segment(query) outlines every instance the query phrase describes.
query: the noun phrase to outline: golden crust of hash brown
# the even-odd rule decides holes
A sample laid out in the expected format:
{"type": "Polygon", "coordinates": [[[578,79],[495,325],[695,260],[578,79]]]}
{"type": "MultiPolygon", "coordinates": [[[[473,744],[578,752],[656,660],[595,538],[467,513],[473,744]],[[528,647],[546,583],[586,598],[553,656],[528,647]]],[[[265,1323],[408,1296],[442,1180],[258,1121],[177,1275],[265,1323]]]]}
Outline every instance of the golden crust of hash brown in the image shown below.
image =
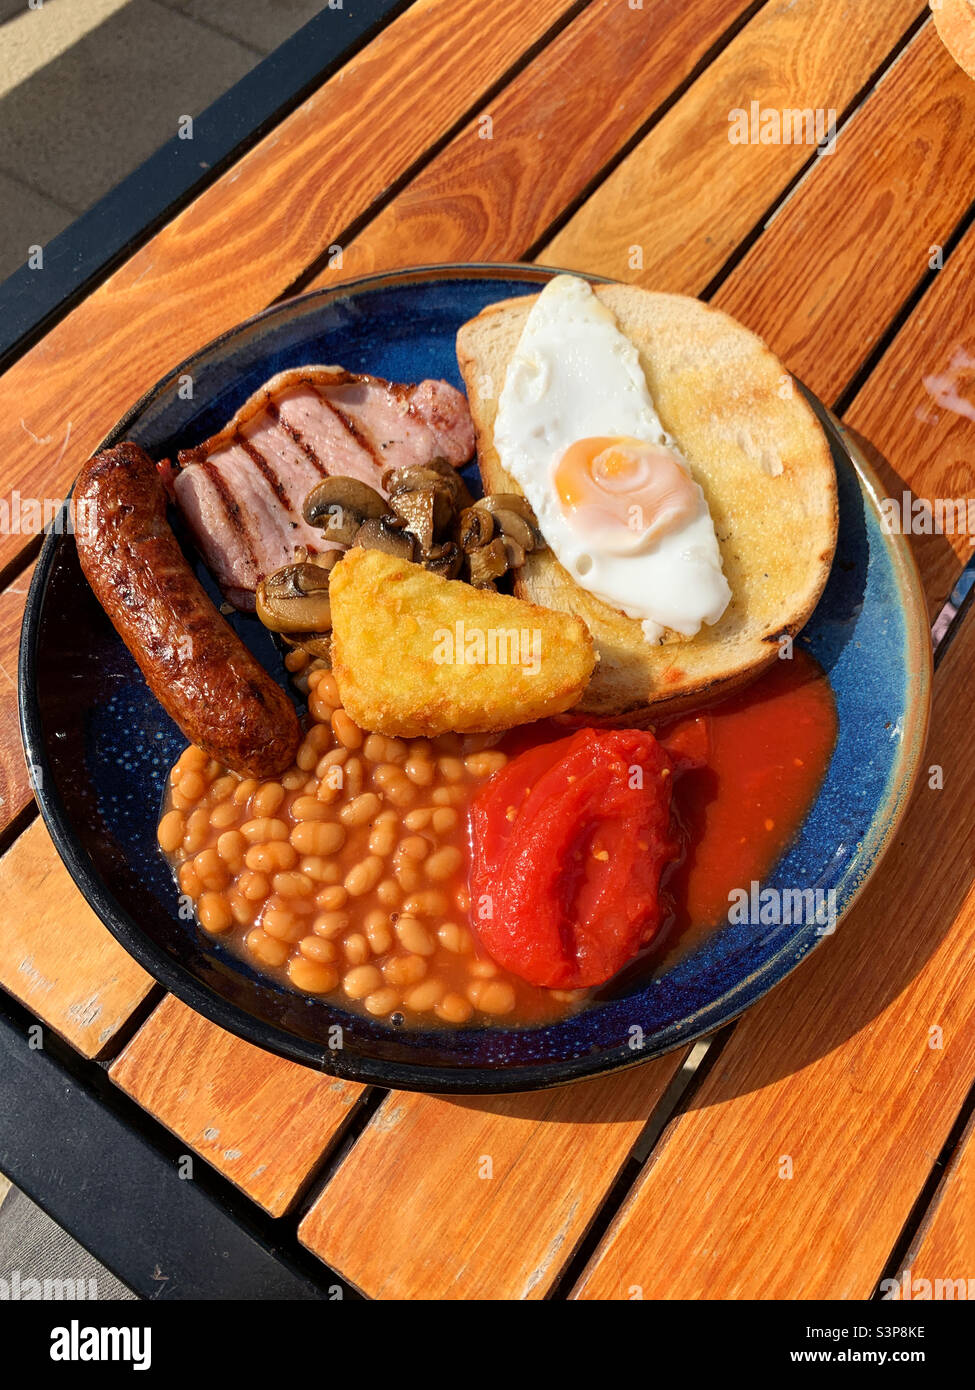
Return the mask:
{"type": "Polygon", "coordinates": [[[332,668],[345,709],[361,728],[394,736],[433,736],[446,732],[493,732],[563,712],[578,703],[595,665],[594,646],[586,624],[578,617],[545,609],[519,599],[474,588],[462,581],[449,581],[422,568],[379,551],[353,547],[331,571],[332,668]]]}

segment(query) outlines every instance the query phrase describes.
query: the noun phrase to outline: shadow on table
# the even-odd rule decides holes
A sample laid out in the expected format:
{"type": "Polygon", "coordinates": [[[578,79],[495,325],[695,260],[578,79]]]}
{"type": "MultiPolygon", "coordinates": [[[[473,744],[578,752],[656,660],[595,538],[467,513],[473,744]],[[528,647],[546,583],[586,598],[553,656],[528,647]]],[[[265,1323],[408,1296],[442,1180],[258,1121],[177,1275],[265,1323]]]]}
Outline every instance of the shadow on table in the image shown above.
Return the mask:
{"type": "MultiPolygon", "coordinates": [[[[711,1106],[771,1085],[810,1066],[865,1030],[912,984],[949,933],[975,881],[966,789],[975,779],[975,772],[962,763],[962,741],[970,745],[975,685],[964,687],[955,675],[950,690],[936,685],[928,747],[908,810],[875,874],[837,930],[785,981],[726,1030],[704,1087],[692,1091],[682,1107],[711,1106]],[[937,763],[943,767],[944,790],[929,786],[930,768],[937,763]]],[[[458,1100],[461,1106],[551,1122],[608,1123],[644,1119],[654,1110],[679,1054],[672,1054],[627,1071],[547,1092],[458,1100]]],[[[932,612],[937,614],[956,580],[960,563],[944,536],[912,537],[912,548],[924,575],[932,612]]],[[[873,446],[854,433],[854,438],[880,477],[885,495],[898,498],[910,488],[873,446]]],[[[930,1027],[943,1022],[935,1008],[916,1020],[918,1060],[923,1059],[930,1027]]],[[[864,1048],[879,1045],[871,1038],[864,1038],[864,1048]]],[[[946,996],[954,982],[944,981],[946,996]]]]}

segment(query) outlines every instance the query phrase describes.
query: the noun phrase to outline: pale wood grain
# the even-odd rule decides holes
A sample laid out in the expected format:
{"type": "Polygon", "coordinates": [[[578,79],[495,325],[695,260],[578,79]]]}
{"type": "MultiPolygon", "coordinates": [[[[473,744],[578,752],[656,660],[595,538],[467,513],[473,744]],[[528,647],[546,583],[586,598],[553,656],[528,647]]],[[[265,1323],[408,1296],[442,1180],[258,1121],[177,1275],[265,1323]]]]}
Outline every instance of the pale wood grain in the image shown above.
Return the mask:
{"type": "Polygon", "coordinates": [[[16,841],[0,861],[0,984],[86,1056],[99,1056],[108,1050],[117,1032],[154,987],[151,978],[114,940],[68,877],[42,822],[36,820],[16,841]]]}
{"type": "Polygon", "coordinates": [[[540,1094],[462,1101],[395,1092],[387,1098],[299,1228],[301,1242],[365,1293],[380,1299],[540,1299],[551,1289],[606,1194],[651,1111],[681,1063],[679,1052],[616,1076],[540,1094]]]}
{"type": "Polygon", "coordinates": [[[840,135],[834,154],[821,158],[712,301],[757,330],[790,368],[830,403],[855,375],[905,297],[928,274],[930,257],[946,240],[971,203],[975,177],[975,85],[949,58],[930,23],[919,32],[840,135]]]}
{"type": "Polygon", "coordinates": [[[133,1037],[109,1071],[114,1082],[271,1214],[277,1217],[287,1210],[315,1167],[347,1123],[364,1088],[277,1057],[229,1034],[168,995],[133,1037]]]}
{"type": "Polygon", "coordinates": [[[468,123],[457,135],[348,246],[341,267],[324,268],[309,284],[321,288],[368,272],[431,261],[518,260],[682,82],[723,31],[747,9],[747,0],[725,0],[705,5],[662,0],[638,10],[616,0],[596,0],[468,123]]]}
{"type": "MultiPolygon", "coordinates": [[[[960,1296],[971,1298],[975,1279],[975,1119],[969,1124],[945,1174],[908,1257],[904,1270],[897,1272],[900,1279],[908,1272],[908,1286],[914,1294],[914,1280],[927,1280],[933,1286],[937,1280],[965,1281],[965,1292],[960,1296]]],[[[958,1288],[953,1285],[953,1296],[958,1296],[958,1288]]]]}
{"type": "Polygon", "coordinates": [[[916,0],[889,0],[883,5],[849,5],[846,0],[797,0],[791,4],[766,4],[561,231],[544,248],[539,259],[548,264],[600,272],[617,279],[694,294],[699,293],[814,152],[808,145],[742,145],[729,142],[729,112],[758,100],[762,108],[834,108],[839,115],[921,10],[916,0]],[[593,264],[593,248],[599,248],[598,264],[593,264]],[[632,263],[638,250],[643,264],[632,263]]]}
{"type": "Polygon", "coordinates": [[[975,655],[975,624],[967,623],[950,650],[936,686],[933,729],[923,765],[943,767],[944,789],[932,789],[926,772],[890,853],[839,930],[788,980],[742,1018],[694,1100],[693,1109],[673,1124],[577,1287],[576,1296],[589,1299],[654,1298],[868,1298],[959,1109],[975,1068],[975,900],[970,851],[971,787],[975,774],[975,742],[964,736],[975,714],[970,672],[975,655]]]}
{"type": "MultiPolygon", "coordinates": [[[[276,298],[442,136],[571,6],[568,0],[418,0],[99,287],[0,378],[0,453],[5,473],[24,495],[43,499],[63,496],[83,461],[129,405],[183,357],[276,298]]],[[[0,534],[0,568],[22,553],[27,537],[0,534]]]]}

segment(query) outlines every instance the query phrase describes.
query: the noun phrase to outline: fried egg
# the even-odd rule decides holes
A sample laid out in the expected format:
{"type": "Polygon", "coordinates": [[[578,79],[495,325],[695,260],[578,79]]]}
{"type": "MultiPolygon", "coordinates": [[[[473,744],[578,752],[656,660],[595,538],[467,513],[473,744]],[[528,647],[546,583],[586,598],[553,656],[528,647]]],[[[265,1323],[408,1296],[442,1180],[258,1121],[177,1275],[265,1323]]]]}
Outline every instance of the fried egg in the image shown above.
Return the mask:
{"type": "Polygon", "coordinates": [[[551,279],[533,304],[506,374],[493,433],[501,464],[518,483],[534,509],[541,531],[556,558],[580,586],[642,624],[647,641],[659,641],[667,628],[689,638],[721,617],[731,598],[708,505],[685,460],[657,416],[635,346],[620,330],[614,317],[582,278],[562,274],[551,279]]]}

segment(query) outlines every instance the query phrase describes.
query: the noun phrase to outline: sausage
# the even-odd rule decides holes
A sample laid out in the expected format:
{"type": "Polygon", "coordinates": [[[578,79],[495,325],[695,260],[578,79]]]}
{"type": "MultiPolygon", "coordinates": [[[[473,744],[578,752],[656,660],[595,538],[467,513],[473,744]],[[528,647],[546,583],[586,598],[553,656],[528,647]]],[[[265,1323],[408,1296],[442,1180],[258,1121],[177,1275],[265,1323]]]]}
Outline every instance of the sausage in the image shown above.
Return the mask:
{"type": "Polygon", "coordinates": [[[263,779],[281,775],[293,762],[302,737],[297,713],[289,697],[257,661],[217,611],[187,563],[166,517],[166,494],[154,463],[137,443],[124,442],[91,458],[84,466],[75,486],[76,543],[82,569],[97,599],[141,669],[154,696],[187,737],[223,765],[239,774],[263,779]]]}

